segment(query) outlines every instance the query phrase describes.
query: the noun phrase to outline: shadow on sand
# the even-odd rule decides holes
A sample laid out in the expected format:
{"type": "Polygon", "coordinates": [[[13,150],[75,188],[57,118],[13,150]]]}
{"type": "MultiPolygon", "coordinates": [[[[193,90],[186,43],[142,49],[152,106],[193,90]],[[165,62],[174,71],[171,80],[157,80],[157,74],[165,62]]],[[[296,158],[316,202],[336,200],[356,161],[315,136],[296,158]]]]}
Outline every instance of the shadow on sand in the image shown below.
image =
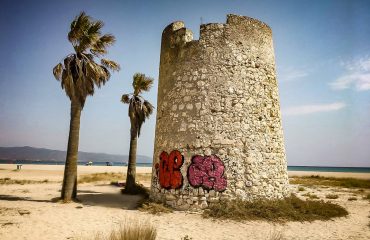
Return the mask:
{"type": "MultiPolygon", "coordinates": [[[[79,190],[76,203],[79,203],[85,206],[97,206],[113,208],[125,209],[130,210],[137,209],[138,203],[145,198],[140,195],[134,195],[122,194],[119,188],[113,187],[116,189],[112,189],[108,192],[103,192],[87,190],[79,190]]],[[[48,199],[33,199],[29,197],[22,197],[11,195],[0,195],[0,200],[11,201],[27,201],[32,202],[51,203],[55,203],[61,200],[59,197],[48,199]]]]}
{"type": "Polygon", "coordinates": [[[119,191],[116,192],[118,193],[111,193],[89,194],[82,194],[78,196],[78,200],[79,200],[81,204],[88,206],[99,206],[113,208],[118,208],[123,209],[132,210],[137,208],[139,202],[144,199],[144,197],[140,195],[131,195],[123,194],[119,191]]]}
{"type": "Polygon", "coordinates": [[[42,200],[32,199],[28,197],[21,197],[10,195],[0,195],[0,200],[11,201],[22,201],[39,202],[54,203],[59,201],[60,198],[59,197],[50,199],[51,200],[46,200],[40,199],[42,200]]]}

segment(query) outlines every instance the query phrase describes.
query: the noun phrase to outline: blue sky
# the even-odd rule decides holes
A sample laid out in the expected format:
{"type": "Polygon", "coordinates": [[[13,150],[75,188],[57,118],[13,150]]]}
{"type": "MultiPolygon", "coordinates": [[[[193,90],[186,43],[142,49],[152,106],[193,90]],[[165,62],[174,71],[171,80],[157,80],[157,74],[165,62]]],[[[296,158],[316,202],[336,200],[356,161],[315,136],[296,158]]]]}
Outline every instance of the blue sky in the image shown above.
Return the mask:
{"type": "MultiPolygon", "coordinates": [[[[60,1],[32,1],[2,0],[0,11],[0,146],[30,146],[64,150],[67,144],[69,121],[69,100],[52,74],[52,68],[69,53],[73,50],[66,37],[70,22],[82,10],[93,17],[105,21],[104,32],[113,33],[117,39],[108,56],[121,64],[123,70],[114,74],[109,82],[88,99],[81,118],[80,150],[84,151],[128,154],[129,144],[129,123],[126,106],[120,103],[120,96],[131,91],[132,74],[142,72],[157,79],[158,74],[161,33],[165,26],[176,20],[183,20],[188,28],[192,29],[196,39],[199,34],[199,23],[224,22],[228,13],[250,16],[261,20],[272,26],[288,163],[290,165],[355,166],[370,166],[370,13],[370,1],[258,1],[254,0],[202,1],[96,1],[92,0],[60,1]]],[[[144,124],[137,153],[152,156],[154,135],[155,115],[144,124]]],[[[156,106],[157,83],[150,92],[144,96],[156,106]]]]}

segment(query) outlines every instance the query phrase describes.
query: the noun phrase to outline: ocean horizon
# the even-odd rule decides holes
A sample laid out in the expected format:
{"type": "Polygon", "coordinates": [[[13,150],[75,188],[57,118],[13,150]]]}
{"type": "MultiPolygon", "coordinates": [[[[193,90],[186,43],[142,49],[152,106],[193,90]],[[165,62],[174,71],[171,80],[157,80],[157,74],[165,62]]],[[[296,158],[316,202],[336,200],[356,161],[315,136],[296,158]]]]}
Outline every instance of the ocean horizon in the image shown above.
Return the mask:
{"type": "MultiPolygon", "coordinates": [[[[370,173],[370,167],[347,167],[325,166],[288,166],[288,171],[300,171],[323,172],[343,172],[364,173],[370,173]]],[[[64,165],[64,161],[45,161],[23,160],[8,160],[0,159],[0,164],[29,164],[52,165],[64,165]]],[[[127,166],[127,162],[109,162],[114,166],[127,166]]],[[[137,167],[151,167],[153,163],[137,163],[137,167]]],[[[105,162],[93,162],[92,165],[95,166],[105,166],[108,164],[105,162]]],[[[79,161],[77,165],[87,165],[88,162],[84,161],[79,161]]]]}

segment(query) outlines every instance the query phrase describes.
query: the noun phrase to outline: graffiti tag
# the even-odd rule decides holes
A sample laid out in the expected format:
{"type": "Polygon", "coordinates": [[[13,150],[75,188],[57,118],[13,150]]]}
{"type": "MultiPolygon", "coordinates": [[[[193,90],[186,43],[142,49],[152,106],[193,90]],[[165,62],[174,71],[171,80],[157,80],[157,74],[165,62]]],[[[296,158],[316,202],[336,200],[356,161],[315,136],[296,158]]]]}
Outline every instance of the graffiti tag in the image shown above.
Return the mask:
{"type": "Polygon", "coordinates": [[[177,189],[181,187],[183,183],[183,178],[180,169],[184,161],[183,155],[178,151],[177,150],[173,150],[170,154],[164,151],[160,154],[160,162],[155,165],[156,170],[159,177],[159,182],[161,187],[167,189],[177,189]]]}
{"type": "Polygon", "coordinates": [[[188,180],[191,186],[196,187],[202,187],[208,190],[222,191],[226,189],[227,183],[226,176],[224,176],[224,170],[225,168],[223,163],[216,155],[204,156],[196,155],[192,157],[191,163],[188,169],[188,180]]]}

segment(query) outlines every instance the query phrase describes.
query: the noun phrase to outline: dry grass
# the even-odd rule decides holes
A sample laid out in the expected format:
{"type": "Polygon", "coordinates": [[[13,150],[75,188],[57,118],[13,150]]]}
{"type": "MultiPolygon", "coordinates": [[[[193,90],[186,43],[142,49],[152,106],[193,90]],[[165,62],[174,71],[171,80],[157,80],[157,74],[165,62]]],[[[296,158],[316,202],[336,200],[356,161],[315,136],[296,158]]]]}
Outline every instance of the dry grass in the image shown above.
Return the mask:
{"type": "Polygon", "coordinates": [[[361,188],[370,189],[370,179],[365,179],[345,178],[323,177],[316,175],[311,175],[313,176],[293,177],[289,180],[291,184],[299,184],[307,186],[315,186],[319,185],[324,186],[341,187],[352,188],[361,188]]]}
{"type": "Polygon", "coordinates": [[[358,199],[355,197],[350,197],[349,196],[348,201],[356,201],[358,199]]]}
{"type": "Polygon", "coordinates": [[[336,194],[327,194],[326,197],[328,199],[337,199],[340,197],[336,194]]]}
{"type": "Polygon", "coordinates": [[[269,240],[284,240],[285,238],[282,232],[280,231],[276,231],[275,229],[270,233],[269,240]]]}
{"type": "Polygon", "coordinates": [[[146,199],[146,200],[140,203],[138,209],[140,211],[146,212],[155,215],[160,215],[164,213],[170,213],[174,211],[172,209],[165,206],[164,204],[156,202],[153,202],[148,199],[146,199]]]}
{"type": "Polygon", "coordinates": [[[12,222],[8,221],[9,222],[0,223],[2,227],[3,227],[15,224],[16,223],[12,222]]]}
{"type": "Polygon", "coordinates": [[[368,200],[370,200],[370,193],[366,195],[363,197],[363,199],[368,200]]]}
{"type": "MultiPolygon", "coordinates": [[[[107,172],[103,173],[97,173],[81,175],[79,178],[78,183],[87,183],[104,181],[105,182],[114,182],[125,181],[126,177],[126,174],[120,173],[108,172],[110,173],[107,172]]],[[[149,173],[140,173],[136,175],[136,180],[139,181],[150,181],[151,179],[151,174],[149,173]]]]}
{"type": "Polygon", "coordinates": [[[7,216],[7,215],[9,216],[22,215],[20,216],[24,215],[28,215],[32,213],[29,210],[16,208],[12,208],[0,207],[0,216],[7,216]]]}
{"type": "Polygon", "coordinates": [[[136,183],[134,188],[128,192],[125,188],[121,189],[121,193],[123,194],[138,195],[142,195],[146,200],[149,196],[150,190],[143,185],[142,184],[138,184],[136,183]]]}
{"type": "Polygon", "coordinates": [[[305,188],[301,186],[299,186],[298,189],[298,191],[305,191],[305,188]]]}
{"type": "Polygon", "coordinates": [[[122,173],[112,173],[114,172],[109,173],[105,172],[106,173],[95,173],[91,174],[81,175],[78,180],[78,183],[87,183],[103,181],[109,181],[107,182],[116,181],[122,181],[124,178],[124,174],[122,173]]]}
{"type": "Polygon", "coordinates": [[[315,194],[309,193],[305,193],[307,194],[303,194],[301,195],[309,198],[312,199],[319,199],[319,197],[315,194]]]}
{"type": "Polygon", "coordinates": [[[263,220],[279,222],[296,221],[301,221],[328,220],[337,217],[347,216],[348,214],[347,210],[337,204],[322,201],[302,200],[293,195],[291,197],[280,200],[263,200],[251,202],[243,201],[239,199],[211,204],[203,213],[203,217],[219,219],[230,219],[238,221],[247,220],[263,220]]]}
{"type": "Polygon", "coordinates": [[[97,233],[93,239],[96,240],[155,240],[157,235],[157,231],[151,223],[147,220],[127,219],[125,222],[121,223],[119,227],[117,229],[113,229],[109,234],[108,236],[104,236],[103,234],[99,233],[97,233]]]}
{"type": "Polygon", "coordinates": [[[48,183],[49,181],[48,179],[42,180],[43,181],[33,180],[18,179],[4,178],[0,178],[0,185],[17,184],[23,185],[26,184],[35,184],[48,183]]]}

